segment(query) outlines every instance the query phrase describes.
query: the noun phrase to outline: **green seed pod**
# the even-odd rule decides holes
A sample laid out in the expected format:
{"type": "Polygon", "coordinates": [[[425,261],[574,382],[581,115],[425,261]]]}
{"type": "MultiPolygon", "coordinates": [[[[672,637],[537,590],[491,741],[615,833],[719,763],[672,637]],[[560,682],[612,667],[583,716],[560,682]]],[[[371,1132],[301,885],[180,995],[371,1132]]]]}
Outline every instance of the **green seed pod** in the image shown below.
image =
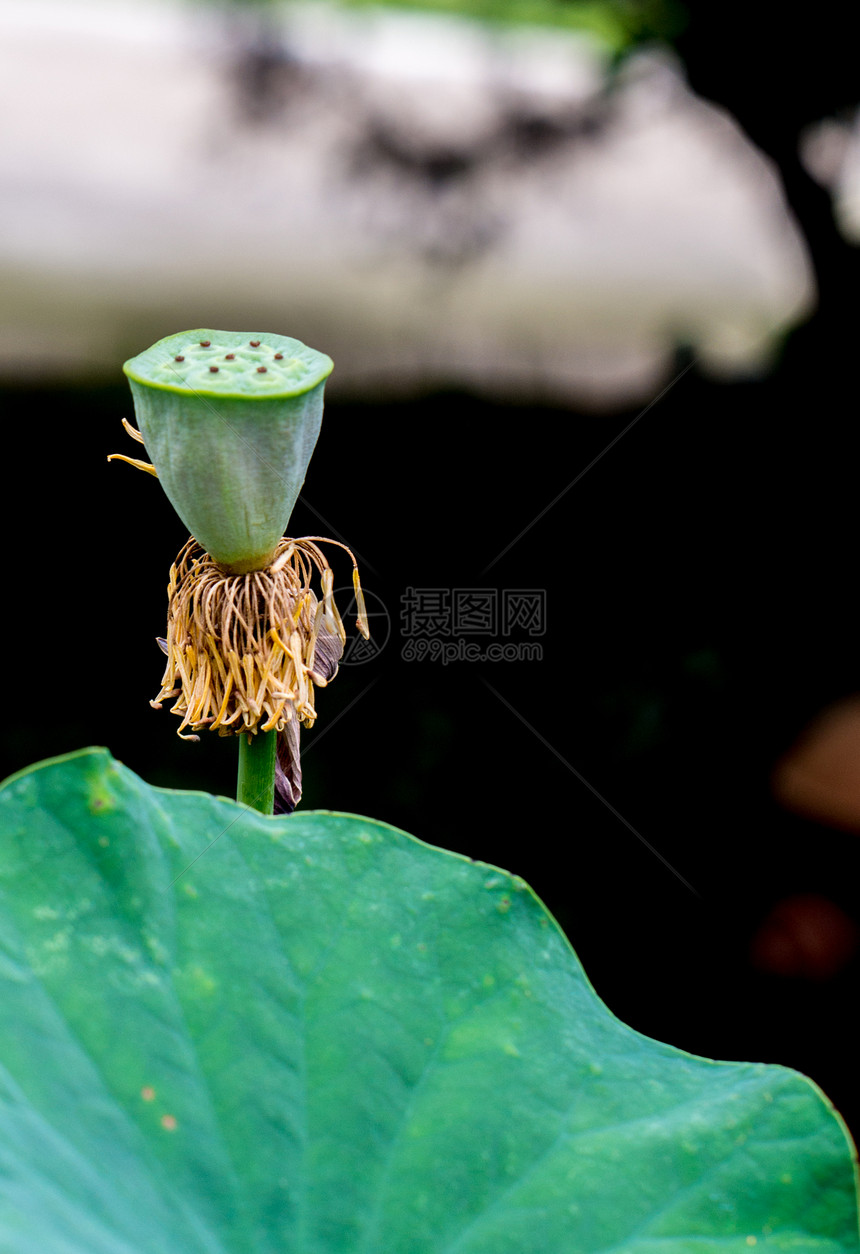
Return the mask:
{"type": "Polygon", "coordinates": [[[272,561],[302,486],[321,425],[324,383],[334,365],[330,358],[292,338],[273,334],[193,330],[169,336],[124,364],[123,369],[130,382],[140,432],[163,489],[186,527],[219,565],[232,575],[264,568],[272,561]]]}

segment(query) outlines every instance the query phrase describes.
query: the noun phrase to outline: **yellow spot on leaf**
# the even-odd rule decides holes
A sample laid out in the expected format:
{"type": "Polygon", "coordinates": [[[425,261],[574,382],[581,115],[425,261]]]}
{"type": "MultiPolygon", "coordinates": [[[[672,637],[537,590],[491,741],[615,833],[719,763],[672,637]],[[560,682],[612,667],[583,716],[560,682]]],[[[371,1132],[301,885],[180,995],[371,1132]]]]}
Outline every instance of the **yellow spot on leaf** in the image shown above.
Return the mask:
{"type": "Polygon", "coordinates": [[[155,1089],[150,1086],[144,1086],[141,1090],[141,1097],[144,1101],[149,1102],[153,1101],[156,1095],[155,1089]]]}
{"type": "Polygon", "coordinates": [[[174,1131],[177,1126],[177,1122],[176,1117],[170,1114],[164,1114],[160,1120],[161,1126],[168,1131],[174,1131]]]}
{"type": "Polygon", "coordinates": [[[113,796],[105,790],[94,788],[90,795],[89,802],[89,809],[91,813],[105,813],[111,811],[115,808],[115,802],[113,796]]]}
{"type": "Polygon", "coordinates": [[[210,995],[217,989],[217,983],[211,974],[198,965],[190,969],[189,974],[195,985],[198,992],[203,994],[210,995]]]}

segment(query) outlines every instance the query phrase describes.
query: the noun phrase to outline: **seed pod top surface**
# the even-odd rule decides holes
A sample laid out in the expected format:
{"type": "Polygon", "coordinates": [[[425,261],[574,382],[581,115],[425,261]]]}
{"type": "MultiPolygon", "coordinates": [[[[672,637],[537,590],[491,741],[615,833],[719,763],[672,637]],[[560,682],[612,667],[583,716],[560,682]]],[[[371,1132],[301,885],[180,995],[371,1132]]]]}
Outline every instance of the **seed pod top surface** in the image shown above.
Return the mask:
{"type": "Polygon", "coordinates": [[[269,333],[228,332],[198,329],[166,337],[124,364],[123,371],[129,379],[146,386],[165,389],[178,393],[218,397],[277,399],[301,395],[325,380],[334,368],[331,358],[293,338],[269,333]]]}
{"type": "Polygon", "coordinates": [[[303,483],[321,425],[324,383],[334,365],[330,358],[295,339],[277,334],[199,329],[166,337],[123,365],[133,396],[140,434],[165,493],[190,532],[218,564],[233,574],[262,568],[269,563],[286,528],[303,483]]]}

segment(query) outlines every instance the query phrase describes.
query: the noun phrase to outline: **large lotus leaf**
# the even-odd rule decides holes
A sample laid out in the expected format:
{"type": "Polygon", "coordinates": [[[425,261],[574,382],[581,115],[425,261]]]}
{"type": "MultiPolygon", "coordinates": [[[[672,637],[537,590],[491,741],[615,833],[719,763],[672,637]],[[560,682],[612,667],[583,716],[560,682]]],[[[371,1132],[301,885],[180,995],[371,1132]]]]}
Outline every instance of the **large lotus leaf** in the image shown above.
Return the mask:
{"type": "Polygon", "coordinates": [[[747,1254],[752,1245],[793,1254],[843,1254],[858,1248],[855,1184],[848,1137],[813,1083],[782,1067],[707,1061],[646,1038],[620,1024],[595,996],[563,935],[525,884],[502,871],[435,849],[374,820],[323,812],[270,819],[211,796],[151,789],[101,750],[89,750],[17,775],[0,792],[0,1248],[6,1254],[592,1254],[747,1254]]]}

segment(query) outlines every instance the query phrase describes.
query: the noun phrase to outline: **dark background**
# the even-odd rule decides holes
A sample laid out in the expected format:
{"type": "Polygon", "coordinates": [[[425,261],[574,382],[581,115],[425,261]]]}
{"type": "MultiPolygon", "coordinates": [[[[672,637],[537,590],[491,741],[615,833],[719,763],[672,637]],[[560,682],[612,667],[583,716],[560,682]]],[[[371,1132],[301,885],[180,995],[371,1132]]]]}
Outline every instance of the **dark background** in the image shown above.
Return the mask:
{"type": "MultiPolygon", "coordinates": [[[[857,954],[829,979],[776,975],[754,965],[750,945],[773,906],[793,894],[820,894],[860,923],[859,838],[788,814],[770,796],[772,766],[823,705],[860,689],[856,581],[858,475],[856,401],[858,254],[835,228],[829,197],[800,166],[796,140],[804,125],[857,104],[856,40],[835,5],[796,27],[757,25],[747,6],[696,5],[677,43],[694,90],[730,110],[755,143],[777,162],[818,271],[818,312],[787,340],[775,371],[761,381],[716,384],[692,369],[490,569],[480,573],[636,416],[497,406],[464,395],[429,395],[412,404],[330,403],[303,496],[326,520],[299,504],[291,531],[343,535],[361,554],[365,585],[389,609],[392,637],[374,660],[343,668],[333,688],[318,695],[319,727],[305,736],[305,807],[368,813],[439,845],[503,866],[526,878],[565,928],[601,996],[619,1017],[646,1033],[709,1056],[782,1062],[811,1074],[860,1133],[853,1016],[858,984],[857,954]],[[541,663],[441,663],[401,661],[400,599],[407,587],[546,588],[547,624],[541,663]],[[668,867],[582,782],[583,778],[668,862],[668,867]]],[[[104,458],[128,446],[118,421],[133,408],[118,366],[116,380],[73,390],[5,389],[5,672],[0,774],[91,743],[103,744],[150,783],[233,793],[236,743],[212,736],[193,746],[177,740],[175,717],[149,709],[163,668],[153,637],[163,633],[167,571],[186,534],[153,479],[104,458]]],[[[335,584],[348,585],[349,563],[343,561],[335,584]]]]}

